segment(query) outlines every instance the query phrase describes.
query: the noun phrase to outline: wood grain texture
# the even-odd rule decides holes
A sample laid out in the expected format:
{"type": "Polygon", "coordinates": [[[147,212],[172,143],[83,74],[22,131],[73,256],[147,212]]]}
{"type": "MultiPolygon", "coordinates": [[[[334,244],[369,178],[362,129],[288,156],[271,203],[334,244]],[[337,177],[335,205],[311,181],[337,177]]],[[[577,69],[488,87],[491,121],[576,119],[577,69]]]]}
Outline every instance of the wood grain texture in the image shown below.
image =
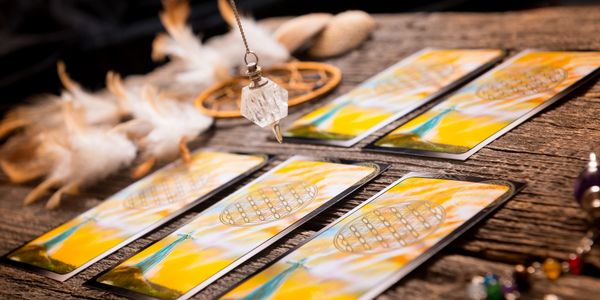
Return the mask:
{"type": "MultiPolygon", "coordinates": [[[[360,148],[428,107],[424,107],[385,128],[351,148],[290,144],[279,145],[267,139],[271,132],[261,130],[242,120],[221,120],[196,146],[209,146],[224,150],[265,152],[280,155],[267,169],[294,154],[376,161],[391,164],[390,170],[354,194],[348,199],[330,209],[204,290],[194,298],[212,298],[244,279],[258,268],[273,260],[327,224],[409,171],[424,171],[508,179],[525,182],[529,185],[491,217],[453,243],[433,259],[383,294],[381,299],[465,299],[464,286],[471,276],[491,271],[508,275],[513,264],[525,260],[552,257],[564,260],[587,229],[585,215],[571,199],[573,181],[585,162],[589,150],[600,143],[600,83],[594,81],[487,146],[464,162],[362,152],[360,148]]],[[[342,69],[344,76],[341,86],[331,95],[321,100],[293,108],[283,126],[325,102],[348,91],[359,83],[404,57],[427,46],[444,47],[497,47],[510,49],[512,53],[524,48],[575,49],[600,49],[600,6],[550,8],[504,13],[415,13],[376,16],[378,27],[371,40],[349,54],[327,61],[342,69]]],[[[67,198],[60,210],[47,212],[41,204],[28,207],[21,207],[21,201],[31,187],[10,185],[4,176],[0,175],[0,250],[2,254],[88,209],[98,204],[102,199],[133,182],[123,172],[91,187],[80,196],[67,198]]],[[[0,298],[117,299],[115,295],[81,286],[83,282],[189,221],[204,205],[109,256],[66,282],[61,283],[6,266],[0,266],[0,298]]],[[[538,278],[532,291],[525,295],[525,299],[539,299],[544,293],[554,293],[565,299],[593,299],[600,288],[600,247],[596,247],[585,259],[586,276],[565,276],[553,283],[538,278]]]]}

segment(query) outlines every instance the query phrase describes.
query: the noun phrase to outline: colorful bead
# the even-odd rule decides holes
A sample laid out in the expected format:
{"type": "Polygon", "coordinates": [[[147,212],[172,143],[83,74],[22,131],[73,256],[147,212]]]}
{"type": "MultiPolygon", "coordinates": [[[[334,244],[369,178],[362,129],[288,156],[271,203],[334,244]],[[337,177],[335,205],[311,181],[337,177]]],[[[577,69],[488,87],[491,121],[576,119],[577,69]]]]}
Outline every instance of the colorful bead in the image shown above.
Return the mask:
{"type": "Polygon", "coordinates": [[[499,277],[495,274],[491,273],[487,273],[484,278],[484,283],[486,286],[498,283],[499,277]]]}
{"type": "Polygon", "coordinates": [[[570,272],[570,267],[568,261],[563,261],[562,263],[561,261],[561,266],[562,274],[569,274],[570,272]]]}
{"type": "Polygon", "coordinates": [[[502,300],[504,299],[500,284],[498,283],[486,287],[487,293],[487,299],[492,300],[502,300]]]}
{"type": "Polygon", "coordinates": [[[581,206],[592,219],[595,223],[596,222],[600,223],[600,185],[594,185],[585,191],[580,201],[581,206]]]}
{"type": "Polygon", "coordinates": [[[568,261],[569,269],[569,273],[576,275],[577,275],[581,274],[582,270],[582,260],[581,256],[574,254],[570,254],[569,257],[568,261]]]}
{"type": "Polygon", "coordinates": [[[515,283],[509,280],[503,280],[502,283],[502,292],[505,300],[515,300],[519,298],[520,294],[515,283]]]}
{"type": "Polygon", "coordinates": [[[543,270],[547,278],[551,280],[555,280],[559,277],[560,277],[562,269],[561,265],[557,260],[550,258],[549,258],[544,261],[543,268],[543,270]]]}
{"type": "Polygon", "coordinates": [[[502,291],[502,288],[498,280],[498,276],[494,274],[487,274],[484,278],[484,283],[486,287],[487,297],[487,299],[492,300],[502,300],[504,299],[502,291]]]}
{"type": "Polygon", "coordinates": [[[575,185],[574,194],[575,198],[580,205],[584,195],[591,187],[596,186],[600,186],[600,175],[597,158],[596,154],[592,152],[587,166],[580,174],[576,181],[575,185]]]}
{"type": "Polygon", "coordinates": [[[527,271],[532,278],[534,277],[538,278],[536,277],[546,276],[543,274],[542,265],[540,262],[533,262],[528,268],[527,266],[527,271]]]}
{"type": "Polygon", "coordinates": [[[467,287],[466,291],[469,298],[469,299],[474,300],[481,300],[486,299],[487,295],[486,286],[485,288],[484,282],[484,278],[480,276],[476,276],[471,279],[471,281],[467,287]]]}
{"type": "Polygon", "coordinates": [[[546,294],[545,296],[544,294],[543,300],[558,300],[560,299],[557,295],[553,294],[546,294]]]}
{"type": "Polygon", "coordinates": [[[525,291],[529,290],[530,286],[530,282],[529,278],[530,274],[527,269],[524,265],[519,264],[515,266],[515,268],[513,272],[513,279],[516,285],[521,291],[525,291]]]}

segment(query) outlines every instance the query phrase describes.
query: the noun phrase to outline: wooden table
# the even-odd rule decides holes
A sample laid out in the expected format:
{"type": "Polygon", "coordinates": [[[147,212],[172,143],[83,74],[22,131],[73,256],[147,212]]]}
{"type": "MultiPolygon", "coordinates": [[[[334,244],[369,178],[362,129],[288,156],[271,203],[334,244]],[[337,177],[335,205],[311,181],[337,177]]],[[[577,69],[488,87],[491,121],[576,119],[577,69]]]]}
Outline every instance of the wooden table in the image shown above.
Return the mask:
{"type": "MultiPolygon", "coordinates": [[[[241,120],[218,121],[215,129],[197,141],[195,145],[207,145],[226,150],[242,150],[278,154],[279,158],[267,167],[273,167],[291,154],[315,155],[390,163],[390,170],[341,203],[330,209],[201,292],[195,298],[207,298],[230,287],[358,204],[409,171],[425,171],[509,179],[526,182],[528,186],[496,213],[383,294],[380,298],[426,299],[465,299],[465,285],[473,275],[494,272],[508,277],[514,264],[529,258],[542,260],[547,257],[565,259],[586,230],[585,215],[571,199],[573,181],[585,162],[591,148],[600,143],[600,84],[595,81],[524,123],[484,148],[465,162],[461,162],[360,152],[360,148],[401,122],[400,120],[351,148],[288,144],[279,145],[266,139],[270,132],[260,130],[241,120]]],[[[371,40],[352,53],[329,61],[342,69],[344,76],[342,84],[333,94],[322,100],[292,109],[287,123],[338,95],[345,93],[364,80],[404,57],[426,46],[447,47],[500,47],[514,51],[530,47],[557,49],[600,49],[600,6],[548,8],[506,13],[422,13],[377,15],[378,28],[371,40]]],[[[4,253],[84,211],[132,182],[123,172],[88,189],[81,196],[67,198],[62,207],[55,211],[45,211],[42,204],[24,207],[20,203],[31,187],[11,185],[5,177],[0,177],[0,253],[4,253]]],[[[6,266],[0,266],[0,298],[38,298],[42,299],[89,298],[114,299],[118,296],[81,286],[83,282],[189,221],[204,205],[95,264],[66,282],[62,283],[6,266]]],[[[545,293],[553,293],[565,299],[597,299],[600,288],[600,247],[597,246],[584,260],[588,271],[585,276],[563,276],[554,283],[538,280],[526,298],[540,299],[545,293]]],[[[223,194],[209,202],[214,204],[223,194]]]]}

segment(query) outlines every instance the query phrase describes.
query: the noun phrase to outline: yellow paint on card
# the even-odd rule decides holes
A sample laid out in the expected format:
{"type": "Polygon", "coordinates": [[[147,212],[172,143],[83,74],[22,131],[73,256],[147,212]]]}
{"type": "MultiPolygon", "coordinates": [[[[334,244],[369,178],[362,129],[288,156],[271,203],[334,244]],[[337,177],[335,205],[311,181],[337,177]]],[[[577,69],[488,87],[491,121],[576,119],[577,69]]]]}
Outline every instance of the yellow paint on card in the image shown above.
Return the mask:
{"type": "Polygon", "coordinates": [[[175,213],[192,202],[247,172],[266,162],[266,156],[237,154],[209,151],[199,151],[192,154],[190,165],[179,162],[174,163],[135,183],[107,199],[96,207],[44,234],[8,255],[9,259],[33,265],[60,274],[69,273],[98,256],[108,251],[168,216],[175,213]]]}
{"type": "Polygon", "coordinates": [[[521,53],[506,63],[490,71],[464,87],[442,102],[391,132],[376,142],[376,146],[391,148],[399,148],[449,153],[464,153],[481,143],[510,124],[548,101],[561,92],[575,84],[600,67],[600,52],[558,52],[529,50],[521,53]]]}
{"type": "Polygon", "coordinates": [[[268,173],[202,212],[189,223],[121,264],[98,278],[97,282],[128,289],[143,294],[164,299],[177,298],[214,276],[230,264],[235,263],[252,250],[271,239],[293,224],[330,201],[341,193],[378,173],[378,166],[371,164],[347,164],[319,161],[301,158],[294,158],[283,163],[276,169],[268,173]]]}
{"type": "Polygon", "coordinates": [[[499,49],[427,49],[405,59],[363,83],[347,94],[337,98],[328,104],[296,120],[286,131],[284,135],[290,137],[310,138],[330,140],[350,140],[363,134],[383,123],[399,117],[410,109],[421,105],[430,100],[432,96],[468,74],[498,58],[504,53],[499,49]]]}
{"type": "Polygon", "coordinates": [[[443,179],[412,177],[402,181],[340,221],[305,244],[264,270],[255,275],[225,295],[223,299],[353,299],[359,298],[397,272],[466,222],[490,204],[510,193],[512,187],[510,183],[496,182],[474,182],[443,179]],[[345,229],[354,227],[354,232],[346,238],[357,235],[362,237],[362,246],[358,243],[353,245],[353,251],[342,251],[336,243],[345,229]],[[401,244],[411,234],[402,231],[412,229],[418,231],[421,226],[435,226],[436,219],[439,224],[433,231],[429,230],[412,243],[401,244]],[[402,215],[400,210],[416,203],[424,203],[439,215],[429,213],[425,210],[413,211],[402,215]],[[402,217],[393,223],[391,215],[385,215],[384,211],[389,210],[402,217]],[[398,241],[396,245],[385,243],[398,241]],[[380,218],[380,224],[373,221],[380,218]],[[409,225],[403,225],[405,220],[409,225]]]}

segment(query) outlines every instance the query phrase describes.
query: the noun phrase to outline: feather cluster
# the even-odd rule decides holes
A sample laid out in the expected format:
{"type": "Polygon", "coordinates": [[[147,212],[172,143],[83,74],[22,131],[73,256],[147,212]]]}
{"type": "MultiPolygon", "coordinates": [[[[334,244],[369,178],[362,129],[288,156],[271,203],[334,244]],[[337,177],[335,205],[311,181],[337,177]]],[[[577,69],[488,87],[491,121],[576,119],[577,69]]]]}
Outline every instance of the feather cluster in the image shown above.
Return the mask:
{"type": "Polygon", "coordinates": [[[193,87],[192,93],[206,88],[212,84],[218,79],[224,75],[224,71],[227,67],[227,61],[214,49],[204,46],[198,37],[194,35],[193,31],[186,23],[189,13],[189,3],[182,1],[164,1],[165,10],[160,15],[160,19],[168,33],[159,33],[152,44],[152,58],[155,60],[164,60],[167,56],[172,60],[169,67],[174,73],[173,80],[165,85],[172,89],[188,88],[193,87]]]}
{"type": "MultiPolygon", "coordinates": [[[[205,46],[186,23],[190,6],[184,1],[165,1],[165,10],[159,16],[167,32],[159,34],[153,45],[152,56],[156,59],[170,58],[170,62],[152,73],[139,77],[133,76],[124,80],[116,73],[108,72],[107,77],[107,89],[94,93],[87,91],[69,77],[62,61],[57,64],[58,74],[64,89],[60,95],[46,95],[38,97],[33,103],[12,109],[0,123],[0,137],[10,137],[0,148],[0,167],[12,182],[22,183],[41,178],[41,182],[25,198],[26,205],[42,198],[50,190],[54,191],[46,205],[49,209],[59,206],[63,194],[72,193],[134,163],[133,176],[137,178],[148,173],[157,162],[173,160],[179,154],[185,161],[189,161],[188,141],[193,139],[211,126],[213,119],[197,111],[191,102],[190,95],[194,95],[228,75],[243,53],[240,39],[232,32],[221,38],[215,38],[205,46]],[[238,50],[229,49],[233,44],[238,50]]],[[[253,22],[247,20],[249,31],[258,44],[273,46],[275,50],[272,56],[266,51],[261,50],[265,58],[272,57],[278,62],[286,60],[289,55],[268,33],[253,22]]]]}
{"type": "MultiPolygon", "coordinates": [[[[242,17],[240,20],[251,50],[256,53],[260,60],[261,65],[267,67],[287,61],[290,57],[289,51],[280,43],[272,35],[269,31],[259,26],[253,19],[242,17]]],[[[220,36],[213,37],[206,42],[206,47],[213,49],[221,55],[224,61],[230,62],[227,67],[232,68],[242,62],[242,53],[246,52],[244,44],[237,27],[237,23],[232,20],[227,20],[232,28],[227,34],[220,36]]]]}
{"type": "Polygon", "coordinates": [[[122,116],[126,113],[118,102],[115,97],[107,93],[103,93],[96,95],[85,90],[68,76],[63,62],[59,61],[57,65],[57,70],[59,78],[65,89],[60,96],[52,95],[45,95],[34,98],[32,103],[28,105],[18,107],[8,112],[6,116],[0,123],[0,137],[6,136],[10,133],[19,129],[34,131],[63,126],[63,116],[61,113],[63,107],[61,99],[70,99],[74,107],[82,112],[83,116],[84,122],[91,125],[114,124],[118,123],[122,116]]]}
{"type": "Polygon", "coordinates": [[[46,206],[51,209],[57,207],[60,203],[61,195],[65,192],[74,192],[83,187],[107,176],[124,166],[129,165],[136,157],[137,148],[123,133],[104,126],[91,126],[85,123],[82,112],[75,109],[70,100],[66,99],[61,103],[64,107],[64,124],[57,128],[39,133],[40,143],[34,157],[38,160],[43,159],[47,161],[48,167],[44,181],[28,194],[25,200],[26,204],[33,203],[49,189],[57,187],[58,189],[50,198],[46,206]]]}
{"type": "MultiPolygon", "coordinates": [[[[86,90],[68,76],[63,62],[57,65],[58,75],[64,87],[61,95],[45,95],[37,97],[31,104],[13,108],[0,123],[0,138],[9,137],[0,148],[0,167],[10,180],[19,184],[37,179],[43,179],[24,200],[28,204],[40,199],[49,191],[54,191],[46,205],[49,209],[58,207],[62,194],[74,192],[112,174],[120,169],[134,165],[132,176],[139,177],[147,174],[157,162],[173,160],[179,154],[185,163],[189,161],[188,141],[193,139],[211,126],[213,119],[197,111],[191,102],[197,94],[217,82],[237,73],[246,50],[241,38],[234,13],[226,0],[219,0],[219,10],[231,28],[230,32],[210,39],[204,43],[193,32],[187,21],[190,10],[188,2],[179,0],[165,0],[160,19],[167,32],[158,34],[152,45],[152,59],[157,60],[169,59],[168,63],[145,75],[122,78],[117,73],[109,72],[106,79],[106,89],[93,93],[86,90]]],[[[260,65],[267,66],[287,61],[293,49],[281,42],[281,35],[274,36],[249,17],[240,17],[250,48],[260,57],[260,65]]],[[[315,29],[311,36],[320,31],[315,29]]]]}
{"type": "Polygon", "coordinates": [[[84,90],[67,75],[63,62],[58,63],[58,74],[65,88],[60,96],[48,95],[38,99],[33,105],[15,108],[2,123],[16,121],[21,126],[13,126],[2,134],[19,129],[0,149],[0,166],[11,181],[21,183],[44,177],[43,181],[26,196],[25,203],[30,204],[41,198],[48,190],[56,188],[57,190],[46,204],[48,208],[58,207],[62,193],[72,192],[107,176],[124,166],[131,164],[136,157],[137,147],[125,134],[114,129],[126,112],[116,98],[108,93],[94,94],[84,90]]]}
{"type": "MultiPolygon", "coordinates": [[[[219,0],[219,8],[223,17],[232,29],[224,35],[214,37],[203,43],[193,33],[191,29],[186,23],[190,10],[188,1],[164,1],[165,10],[160,14],[160,18],[168,33],[158,34],[153,43],[152,57],[156,60],[162,60],[168,57],[171,62],[162,68],[163,72],[172,74],[166,78],[172,78],[171,82],[151,82],[157,86],[189,93],[196,94],[220,80],[228,78],[243,61],[243,55],[246,51],[232,10],[226,0],[219,0]]],[[[290,57],[290,52],[267,30],[263,28],[250,18],[241,17],[241,22],[247,39],[251,44],[252,49],[260,58],[261,66],[268,66],[287,61],[290,57]]]]}
{"type": "Polygon", "coordinates": [[[12,182],[23,183],[39,178],[45,179],[25,197],[25,205],[40,199],[49,189],[57,189],[46,204],[48,208],[58,207],[62,193],[72,193],[109,175],[124,167],[131,165],[139,155],[141,162],[134,170],[134,177],[141,177],[150,171],[156,162],[172,160],[180,153],[184,159],[189,160],[189,151],[186,144],[212,125],[212,118],[199,113],[191,102],[178,99],[149,84],[142,86],[132,85],[126,87],[118,74],[109,72],[107,76],[107,91],[92,93],[85,90],[68,76],[63,63],[58,63],[58,73],[65,88],[60,96],[46,95],[34,104],[17,108],[9,113],[2,123],[6,129],[5,134],[18,129],[0,149],[0,167],[12,182]]]}
{"type": "Polygon", "coordinates": [[[113,73],[109,73],[106,87],[121,99],[125,106],[130,108],[132,119],[120,125],[120,128],[136,141],[140,151],[140,156],[143,162],[134,172],[134,177],[139,177],[143,175],[159,160],[170,160],[176,157],[179,152],[183,158],[186,163],[189,159],[189,152],[185,146],[187,142],[195,137],[212,125],[212,118],[202,114],[189,102],[178,99],[173,95],[160,91],[152,85],[148,84],[141,87],[125,87],[120,77],[113,73]]]}

